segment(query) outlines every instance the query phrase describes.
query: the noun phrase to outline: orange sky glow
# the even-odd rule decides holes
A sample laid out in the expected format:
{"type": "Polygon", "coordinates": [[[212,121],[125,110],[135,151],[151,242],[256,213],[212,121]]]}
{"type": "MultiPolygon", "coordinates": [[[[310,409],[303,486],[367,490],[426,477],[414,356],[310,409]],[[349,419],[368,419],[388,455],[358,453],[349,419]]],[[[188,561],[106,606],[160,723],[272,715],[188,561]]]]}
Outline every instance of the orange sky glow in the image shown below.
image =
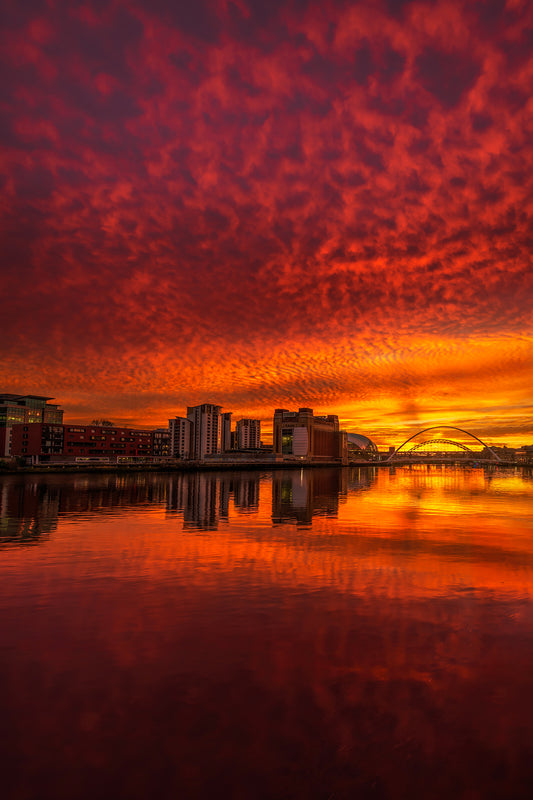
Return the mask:
{"type": "Polygon", "coordinates": [[[52,395],[65,411],[65,421],[88,422],[96,416],[140,426],[160,426],[195,403],[212,402],[239,416],[261,417],[268,442],[274,408],[310,406],[318,413],[338,413],[343,428],[368,434],[379,446],[398,445],[417,430],[434,424],[457,425],[492,443],[533,444],[533,154],[533,7],[528,2],[383,2],[216,0],[184,4],[163,0],[29,0],[23,4],[9,0],[0,49],[2,82],[0,135],[2,391],[52,395]]]}

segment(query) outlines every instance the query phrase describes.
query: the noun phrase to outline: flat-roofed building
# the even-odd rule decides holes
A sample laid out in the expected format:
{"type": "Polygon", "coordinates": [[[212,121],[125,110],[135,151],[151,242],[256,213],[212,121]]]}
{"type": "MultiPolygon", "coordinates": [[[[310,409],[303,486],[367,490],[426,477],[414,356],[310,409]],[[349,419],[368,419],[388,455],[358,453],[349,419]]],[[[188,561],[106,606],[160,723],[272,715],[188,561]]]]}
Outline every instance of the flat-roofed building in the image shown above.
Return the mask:
{"type": "Polygon", "coordinates": [[[169,428],[156,428],[153,433],[153,457],[168,458],[170,454],[170,443],[169,428]]]}
{"type": "Polygon", "coordinates": [[[196,406],[187,408],[187,418],[193,423],[193,427],[191,443],[191,458],[198,460],[202,460],[207,455],[220,453],[221,445],[221,406],[210,404],[203,404],[196,406]]]}
{"type": "Polygon", "coordinates": [[[36,395],[23,395],[4,393],[0,395],[0,457],[12,455],[11,448],[12,426],[18,424],[40,423],[61,424],[63,420],[63,410],[59,409],[58,405],[47,402],[54,398],[36,395]]]}
{"type": "Polygon", "coordinates": [[[225,412],[220,415],[221,436],[220,447],[220,452],[224,453],[232,450],[232,433],[231,429],[232,417],[232,412],[225,412]]]}
{"type": "Polygon", "coordinates": [[[169,420],[169,453],[171,457],[181,459],[189,459],[191,456],[191,448],[193,428],[193,424],[191,420],[187,418],[177,416],[173,419],[169,420]]]}
{"type": "Polygon", "coordinates": [[[313,460],[336,460],[347,461],[346,433],[339,430],[339,423],[337,415],[314,416],[312,409],[304,407],[295,412],[284,409],[276,409],[274,414],[273,429],[273,447],[274,453],[290,460],[297,458],[303,458],[313,460]]]}
{"type": "Polygon", "coordinates": [[[43,423],[15,424],[12,429],[12,454],[36,463],[59,461],[88,462],[108,461],[106,462],[135,461],[152,459],[154,452],[154,430],[133,429],[114,426],[82,425],[58,425],[43,423]]]}
{"type": "Polygon", "coordinates": [[[236,448],[240,450],[253,449],[259,449],[261,445],[260,436],[261,438],[261,424],[259,419],[248,419],[244,418],[237,421],[236,426],[236,448]]]}

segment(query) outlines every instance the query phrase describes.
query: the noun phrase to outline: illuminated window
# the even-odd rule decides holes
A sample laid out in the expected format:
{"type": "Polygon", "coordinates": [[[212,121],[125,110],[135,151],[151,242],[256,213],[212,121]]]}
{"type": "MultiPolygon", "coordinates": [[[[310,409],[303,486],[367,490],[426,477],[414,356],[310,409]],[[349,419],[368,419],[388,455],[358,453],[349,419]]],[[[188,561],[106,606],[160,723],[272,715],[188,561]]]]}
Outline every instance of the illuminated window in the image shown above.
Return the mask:
{"type": "Polygon", "coordinates": [[[282,429],[282,454],[287,455],[292,455],[293,451],[293,429],[282,429]]]}

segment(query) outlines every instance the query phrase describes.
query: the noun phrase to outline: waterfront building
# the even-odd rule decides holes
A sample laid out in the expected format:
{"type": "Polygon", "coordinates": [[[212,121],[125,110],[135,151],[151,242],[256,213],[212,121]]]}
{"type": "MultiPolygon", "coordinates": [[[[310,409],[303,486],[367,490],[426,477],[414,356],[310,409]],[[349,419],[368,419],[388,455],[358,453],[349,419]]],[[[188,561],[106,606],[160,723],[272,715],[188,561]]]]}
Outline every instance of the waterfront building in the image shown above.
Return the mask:
{"type": "Polygon", "coordinates": [[[362,460],[379,460],[379,454],[378,449],[374,442],[363,434],[347,433],[347,448],[349,460],[353,460],[357,461],[362,460]]]}
{"type": "Polygon", "coordinates": [[[337,415],[314,416],[312,408],[303,407],[297,412],[292,412],[285,409],[276,409],[274,414],[273,427],[273,449],[275,454],[280,455],[285,459],[304,458],[314,460],[347,460],[347,446],[346,433],[339,430],[339,423],[337,415]]]}
{"type": "Polygon", "coordinates": [[[236,448],[240,450],[259,449],[261,445],[260,437],[261,435],[261,424],[259,419],[239,419],[236,424],[236,430],[235,434],[236,442],[236,448]]]}
{"type": "Polygon", "coordinates": [[[158,428],[153,431],[153,453],[154,457],[168,458],[170,454],[170,439],[169,428],[158,428]]]}
{"type": "Polygon", "coordinates": [[[502,445],[493,445],[491,449],[495,453],[499,456],[502,461],[515,461],[515,449],[504,444],[502,445]]]}
{"type": "Polygon", "coordinates": [[[58,425],[34,422],[26,424],[16,424],[12,426],[12,456],[21,457],[32,463],[44,463],[58,461],[108,463],[131,462],[147,460],[154,460],[154,431],[119,427],[87,425],[58,425]]]}
{"type": "Polygon", "coordinates": [[[63,422],[63,410],[59,409],[58,405],[47,402],[54,398],[36,395],[22,395],[5,393],[0,395],[0,457],[11,455],[12,426],[18,424],[42,423],[59,424],[63,422]]]}
{"type": "Polygon", "coordinates": [[[232,412],[226,412],[221,414],[220,418],[221,432],[220,452],[223,453],[232,450],[232,439],[231,422],[232,412]]]}
{"type": "Polygon", "coordinates": [[[193,426],[190,457],[197,460],[202,460],[207,455],[220,453],[221,445],[221,406],[210,404],[202,404],[197,406],[187,408],[187,418],[192,422],[193,426]]]}
{"type": "Polygon", "coordinates": [[[530,464],[533,463],[533,445],[526,445],[516,450],[515,456],[515,460],[521,463],[526,463],[530,464]]]}
{"type": "Polygon", "coordinates": [[[169,453],[172,458],[183,459],[189,459],[191,455],[191,448],[193,428],[193,422],[187,418],[177,416],[173,419],[169,420],[169,453]]]}

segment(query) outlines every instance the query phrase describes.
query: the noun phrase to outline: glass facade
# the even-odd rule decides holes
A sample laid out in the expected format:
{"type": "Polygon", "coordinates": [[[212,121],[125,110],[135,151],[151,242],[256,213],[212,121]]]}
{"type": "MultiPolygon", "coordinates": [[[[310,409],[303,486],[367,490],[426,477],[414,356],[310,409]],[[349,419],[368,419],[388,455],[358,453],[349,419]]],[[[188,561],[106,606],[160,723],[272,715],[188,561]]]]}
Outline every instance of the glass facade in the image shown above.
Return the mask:
{"type": "MultiPolygon", "coordinates": [[[[61,425],[63,421],[63,410],[59,409],[57,404],[48,404],[49,397],[33,395],[19,395],[8,393],[0,393],[0,457],[4,455],[10,456],[12,452],[12,438],[11,433],[13,426],[29,423],[47,423],[61,425]]],[[[23,453],[27,453],[27,447],[23,447],[23,453]]]]}
{"type": "Polygon", "coordinates": [[[35,423],[46,422],[54,424],[61,424],[63,420],[63,411],[59,409],[57,404],[47,404],[50,398],[37,396],[27,396],[8,394],[0,394],[0,427],[8,427],[14,424],[25,423],[35,423]]]}
{"type": "Polygon", "coordinates": [[[282,430],[282,455],[292,455],[293,451],[293,428],[286,428],[282,430]]]}

